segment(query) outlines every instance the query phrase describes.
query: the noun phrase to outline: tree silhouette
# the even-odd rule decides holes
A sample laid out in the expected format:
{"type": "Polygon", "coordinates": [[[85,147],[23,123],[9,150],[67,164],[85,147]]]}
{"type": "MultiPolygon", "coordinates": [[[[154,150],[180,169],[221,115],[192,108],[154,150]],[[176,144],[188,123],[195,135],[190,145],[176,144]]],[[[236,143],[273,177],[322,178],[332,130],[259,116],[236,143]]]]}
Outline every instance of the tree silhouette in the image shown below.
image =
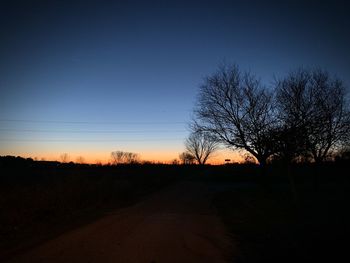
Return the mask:
{"type": "Polygon", "coordinates": [[[76,158],[76,162],[79,164],[84,164],[85,162],[85,158],[83,156],[79,156],[76,158]]]}
{"type": "Polygon", "coordinates": [[[182,164],[186,165],[193,164],[195,159],[195,158],[191,153],[187,152],[182,152],[184,153],[179,154],[179,158],[182,164]]]}
{"type": "Polygon", "coordinates": [[[346,102],[345,89],[341,81],[335,78],[331,78],[326,71],[300,69],[291,73],[283,79],[278,81],[276,87],[276,103],[278,115],[278,120],[280,127],[279,131],[278,150],[281,156],[290,161],[299,156],[311,156],[315,162],[321,162],[325,160],[331,151],[338,147],[348,139],[350,128],[350,115],[348,105],[346,102]]]}
{"type": "Polygon", "coordinates": [[[139,162],[139,155],[135,153],[122,151],[115,151],[111,153],[112,162],[114,165],[121,164],[135,164],[139,162]]]}
{"type": "Polygon", "coordinates": [[[124,162],[124,152],[122,151],[115,151],[111,153],[112,163],[115,164],[120,164],[124,162]]]}
{"type": "Polygon", "coordinates": [[[308,139],[309,150],[316,162],[323,162],[333,150],[343,144],[349,139],[350,127],[350,113],[348,105],[349,105],[346,101],[345,88],[342,82],[338,79],[332,79],[326,71],[316,71],[312,73],[312,82],[313,82],[316,95],[313,102],[315,117],[312,119],[310,132],[308,139]]]}
{"type": "Polygon", "coordinates": [[[254,76],[248,73],[241,74],[237,66],[224,65],[219,68],[217,72],[207,77],[204,83],[200,88],[198,100],[195,110],[195,119],[194,129],[200,131],[208,133],[218,142],[222,143],[227,146],[246,150],[255,157],[262,166],[266,165],[267,158],[274,153],[273,141],[271,137],[274,127],[272,94],[266,90],[254,76]]]}
{"type": "Polygon", "coordinates": [[[70,158],[70,156],[66,153],[64,153],[60,155],[60,159],[62,163],[68,163],[68,162],[70,158]]]}
{"type": "Polygon", "coordinates": [[[206,133],[202,132],[194,132],[190,134],[190,136],[186,139],[185,144],[186,150],[195,158],[198,163],[198,164],[203,165],[206,163],[209,158],[217,148],[218,147],[218,143],[206,133]]]}

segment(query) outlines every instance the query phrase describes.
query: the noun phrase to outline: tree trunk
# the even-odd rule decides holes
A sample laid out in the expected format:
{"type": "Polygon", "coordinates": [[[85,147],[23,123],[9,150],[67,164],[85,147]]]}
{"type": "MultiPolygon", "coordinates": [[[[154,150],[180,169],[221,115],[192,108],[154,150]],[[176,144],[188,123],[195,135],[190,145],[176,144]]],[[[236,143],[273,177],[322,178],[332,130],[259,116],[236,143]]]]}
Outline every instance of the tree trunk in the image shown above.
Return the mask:
{"type": "Polygon", "coordinates": [[[260,185],[265,191],[269,191],[270,190],[269,187],[268,177],[265,175],[267,175],[266,164],[266,160],[264,159],[257,158],[259,163],[259,167],[258,180],[257,180],[260,185]]]}
{"type": "Polygon", "coordinates": [[[319,183],[320,185],[319,179],[320,169],[322,162],[320,160],[316,160],[315,163],[315,165],[313,171],[313,187],[315,192],[317,193],[319,190],[319,183]]]}
{"type": "Polygon", "coordinates": [[[288,161],[286,165],[287,171],[287,175],[289,182],[292,196],[295,206],[297,206],[298,202],[298,196],[295,181],[292,171],[292,164],[289,162],[288,161]]]}
{"type": "Polygon", "coordinates": [[[260,173],[261,177],[266,177],[267,173],[266,167],[267,163],[266,164],[266,159],[258,159],[259,163],[260,173]]]}

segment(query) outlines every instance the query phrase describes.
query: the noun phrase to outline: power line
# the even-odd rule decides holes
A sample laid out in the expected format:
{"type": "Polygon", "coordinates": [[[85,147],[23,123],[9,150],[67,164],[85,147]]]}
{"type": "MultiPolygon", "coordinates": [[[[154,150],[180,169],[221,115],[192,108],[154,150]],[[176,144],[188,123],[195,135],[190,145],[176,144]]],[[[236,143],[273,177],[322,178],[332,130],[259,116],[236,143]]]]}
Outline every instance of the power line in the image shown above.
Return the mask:
{"type": "Polygon", "coordinates": [[[186,124],[186,122],[182,121],[169,122],[153,121],[145,122],[147,121],[139,122],[132,122],[134,121],[128,122],[108,122],[100,121],[102,122],[86,121],[68,121],[48,120],[40,120],[20,119],[0,119],[0,122],[12,122],[33,123],[46,123],[67,124],[111,124],[120,125],[124,124],[131,125],[153,125],[160,124],[165,125],[182,124],[186,124]]]}
{"type": "Polygon", "coordinates": [[[31,129],[11,129],[3,128],[5,129],[0,128],[0,131],[11,132],[21,132],[42,133],[80,133],[78,134],[87,133],[113,133],[111,134],[120,133],[140,133],[138,134],[147,133],[182,133],[187,131],[185,130],[123,130],[80,130],[82,131],[74,130],[51,130],[31,129]]]}
{"type": "Polygon", "coordinates": [[[116,140],[111,139],[107,140],[91,140],[85,139],[87,140],[61,139],[12,139],[0,138],[0,141],[11,142],[147,142],[166,141],[182,141],[185,139],[181,138],[159,139],[146,139],[120,140],[122,139],[116,140]]]}

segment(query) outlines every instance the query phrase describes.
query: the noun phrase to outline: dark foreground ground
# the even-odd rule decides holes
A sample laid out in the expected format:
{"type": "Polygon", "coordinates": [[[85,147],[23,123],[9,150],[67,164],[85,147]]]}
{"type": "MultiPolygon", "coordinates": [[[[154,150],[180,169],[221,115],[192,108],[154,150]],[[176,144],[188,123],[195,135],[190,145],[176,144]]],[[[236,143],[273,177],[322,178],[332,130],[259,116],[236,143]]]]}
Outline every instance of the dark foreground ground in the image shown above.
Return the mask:
{"type": "Polygon", "coordinates": [[[303,167],[295,168],[294,175],[296,182],[296,193],[291,192],[289,183],[282,182],[281,177],[270,178],[270,183],[261,187],[231,189],[217,194],[214,201],[220,215],[224,222],[229,228],[231,234],[238,244],[239,254],[234,255],[234,262],[349,262],[350,211],[349,206],[350,198],[349,165],[325,165],[314,174],[315,170],[303,167]],[[316,184],[314,181],[316,174],[318,178],[316,184]]]}
{"type": "MultiPolygon", "coordinates": [[[[348,256],[347,250],[350,216],[348,205],[350,200],[349,193],[348,163],[342,162],[325,164],[318,168],[308,165],[301,165],[291,168],[296,191],[292,192],[285,168],[276,166],[268,168],[266,179],[260,179],[258,167],[252,165],[210,166],[206,167],[190,166],[140,165],[112,167],[84,166],[65,164],[26,161],[22,159],[0,160],[0,261],[13,260],[36,250],[60,236],[73,232],[99,221],[124,207],[133,207],[143,203],[167,189],[177,189],[174,195],[180,195],[179,202],[183,204],[191,204],[195,207],[194,196],[201,196],[208,191],[205,201],[215,219],[220,218],[225,225],[226,233],[220,231],[222,238],[216,237],[209,242],[214,247],[229,235],[233,244],[231,254],[225,249],[225,260],[230,259],[235,262],[284,262],[329,260],[333,262],[348,256]],[[188,186],[193,184],[202,186],[203,191],[188,186]],[[192,194],[185,193],[192,190],[192,194]]],[[[195,216],[188,220],[170,213],[161,213],[167,207],[182,207],[173,203],[164,203],[153,209],[157,224],[146,220],[149,224],[135,232],[156,232],[159,238],[172,231],[173,225],[168,223],[174,221],[179,234],[190,232],[190,225],[203,220],[207,213],[198,212],[199,217],[195,216]],[[163,220],[163,228],[156,225],[163,220]]],[[[191,243],[197,250],[205,250],[203,239],[190,237],[191,243]]],[[[137,246],[143,246],[150,241],[142,239],[137,246]]],[[[197,208],[192,208],[194,215],[197,208]]]]}
{"type": "Polygon", "coordinates": [[[96,263],[102,262],[107,263],[117,262],[130,263],[148,262],[191,263],[209,263],[214,262],[223,263],[228,262],[230,253],[234,248],[223,224],[211,204],[212,191],[207,183],[199,182],[182,181],[173,185],[166,187],[142,201],[129,207],[105,213],[101,218],[89,224],[76,228],[42,244],[20,255],[14,256],[8,263],[66,262],[83,263],[87,262],[96,263]]]}

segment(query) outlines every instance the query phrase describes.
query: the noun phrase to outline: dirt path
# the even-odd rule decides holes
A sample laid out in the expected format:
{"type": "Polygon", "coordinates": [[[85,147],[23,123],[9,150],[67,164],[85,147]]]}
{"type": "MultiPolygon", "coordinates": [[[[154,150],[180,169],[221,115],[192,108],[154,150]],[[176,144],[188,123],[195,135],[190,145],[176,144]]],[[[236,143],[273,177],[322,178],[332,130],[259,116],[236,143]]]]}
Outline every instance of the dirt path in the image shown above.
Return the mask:
{"type": "Polygon", "coordinates": [[[73,262],[118,262],[127,263],[135,262],[139,263],[186,262],[226,262],[228,254],[232,249],[232,245],[221,222],[210,204],[210,195],[213,191],[204,183],[183,182],[159,192],[150,198],[136,205],[109,214],[94,223],[64,234],[20,256],[13,258],[10,262],[62,262],[66,263],[73,262]]]}

